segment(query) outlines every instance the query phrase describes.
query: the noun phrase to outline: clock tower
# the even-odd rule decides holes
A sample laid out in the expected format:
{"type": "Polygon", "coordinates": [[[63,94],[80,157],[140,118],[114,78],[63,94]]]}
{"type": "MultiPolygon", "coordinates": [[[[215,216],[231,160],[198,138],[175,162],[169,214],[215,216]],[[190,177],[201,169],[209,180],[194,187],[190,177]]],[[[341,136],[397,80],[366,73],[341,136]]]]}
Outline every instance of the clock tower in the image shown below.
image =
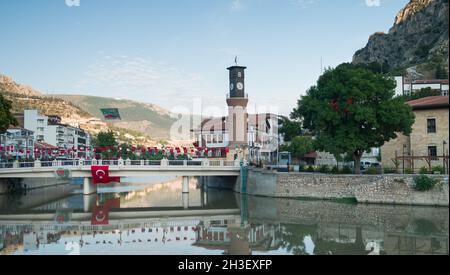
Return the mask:
{"type": "Polygon", "coordinates": [[[247,145],[247,140],[248,118],[247,107],[249,99],[245,92],[245,71],[246,67],[236,65],[228,68],[229,72],[229,88],[230,92],[227,98],[227,103],[229,111],[228,114],[228,118],[226,122],[226,128],[229,134],[230,143],[230,147],[238,147],[243,145],[247,145]]]}

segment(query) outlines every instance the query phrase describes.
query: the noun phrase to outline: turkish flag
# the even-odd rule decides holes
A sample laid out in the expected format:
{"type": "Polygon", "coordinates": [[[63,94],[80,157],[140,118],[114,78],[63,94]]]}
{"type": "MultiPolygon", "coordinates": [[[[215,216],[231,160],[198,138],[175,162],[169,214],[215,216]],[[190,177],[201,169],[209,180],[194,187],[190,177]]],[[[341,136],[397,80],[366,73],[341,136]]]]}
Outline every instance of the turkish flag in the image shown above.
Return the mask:
{"type": "Polygon", "coordinates": [[[116,182],[120,183],[120,177],[110,177],[109,174],[109,166],[91,166],[91,171],[93,179],[93,183],[96,184],[108,184],[112,182],[116,182]]]}
{"type": "Polygon", "coordinates": [[[93,211],[91,221],[91,225],[108,225],[109,223],[109,207],[105,206],[95,206],[93,211]]]}

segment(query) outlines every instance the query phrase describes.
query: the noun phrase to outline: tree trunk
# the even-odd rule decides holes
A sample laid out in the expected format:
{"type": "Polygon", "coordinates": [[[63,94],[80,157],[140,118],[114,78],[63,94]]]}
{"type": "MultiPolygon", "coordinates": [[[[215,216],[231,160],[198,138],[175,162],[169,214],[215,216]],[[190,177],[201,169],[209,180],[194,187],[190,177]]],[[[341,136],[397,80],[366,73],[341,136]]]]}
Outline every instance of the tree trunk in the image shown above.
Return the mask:
{"type": "Polygon", "coordinates": [[[357,174],[357,175],[361,173],[361,164],[360,164],[362,156],[362,155],[363,154],[358,151],[354,153],[354,162],[355,174],[357,174]]]}

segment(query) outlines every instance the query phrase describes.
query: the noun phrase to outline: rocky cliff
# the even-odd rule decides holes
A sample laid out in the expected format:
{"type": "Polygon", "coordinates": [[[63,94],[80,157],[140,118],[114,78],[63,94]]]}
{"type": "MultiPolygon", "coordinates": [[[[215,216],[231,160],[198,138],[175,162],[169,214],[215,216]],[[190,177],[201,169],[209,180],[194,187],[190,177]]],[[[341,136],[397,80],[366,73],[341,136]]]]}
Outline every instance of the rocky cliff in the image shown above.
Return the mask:
{"type": "Polygon", "coordinates": [[[42,94],[29,86],[23,85],[17,83],[11,78],[7,76],[0,74],[0,85],[1,89],[0,91],[6,91],[20,95],[29,96],[39,96],[42,94]]]}
{"type": "Polygon", "coordinates": [[[449,27],[448,19],[449,5],[449,0],[412,0],[398,13],[393,26],[388,33],[377,32],[371,36],[366,47],[356,52],[353,59],[353,63],[358,64],[368,64],[374,62],[382,64],[387,64],[390,69],[410,69],[418,71],[425,77],[432,77],[438,66],[443,66],[448,72],[448,55],[449,37],[448,33],[449,27]]]}

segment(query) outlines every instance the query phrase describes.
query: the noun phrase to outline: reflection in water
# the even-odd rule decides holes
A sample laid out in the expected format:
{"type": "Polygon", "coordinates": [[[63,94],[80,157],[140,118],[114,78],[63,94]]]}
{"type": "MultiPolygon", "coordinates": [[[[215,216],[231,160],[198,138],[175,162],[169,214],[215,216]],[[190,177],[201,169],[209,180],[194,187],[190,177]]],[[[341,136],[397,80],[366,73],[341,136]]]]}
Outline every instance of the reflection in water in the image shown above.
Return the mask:
{"type": "Polygon", "coordinates": [[[229,191],[203,189],[194,178],[190,183],[190,192],[187,198],[181,192],[181,180],[175,179],[166,183],[146,184],[125,183],[119,187],[105,187],[99,195],[85,196],[73,192],[74,186],[45,189],[14,198],[0,197],[0,254],[62,254],[66,255],[117,254],[176,254],[259,255],[282,254],[307,255],[325,255],[436,254],[448,254],[448,208],[366,205],[313,201],[291,200],[240,196],[229,191]],[[99,214],[98,209],[102,209],[107,219],[92,219],[99,214]]]}

